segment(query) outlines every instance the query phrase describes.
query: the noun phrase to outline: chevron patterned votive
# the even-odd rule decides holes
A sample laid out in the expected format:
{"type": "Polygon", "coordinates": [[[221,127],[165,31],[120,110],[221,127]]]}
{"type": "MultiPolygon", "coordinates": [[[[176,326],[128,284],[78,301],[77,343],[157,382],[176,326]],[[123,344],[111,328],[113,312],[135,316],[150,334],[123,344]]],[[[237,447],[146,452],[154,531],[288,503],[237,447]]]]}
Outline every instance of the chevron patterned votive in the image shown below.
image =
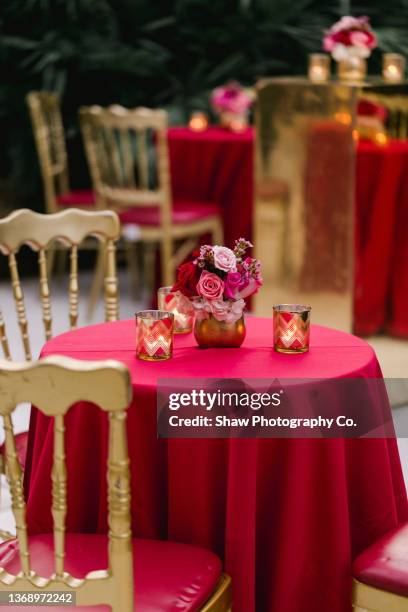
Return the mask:
{"type": "Polygon", "coordinates": [[[303,353],[309,350],[310,326],[310,318],[311,306],[292,304],[281,304],[273,306],[274,349],[279,352],[292,354],[303,353]]]}
{"type": "Polygon", "coordinates": [[[136,313],[136,354],[139,359],[150,361],[160,361],[168,359],[172,357],[173,349],[174,313],[157,310],[147,310],[136,313]]]}

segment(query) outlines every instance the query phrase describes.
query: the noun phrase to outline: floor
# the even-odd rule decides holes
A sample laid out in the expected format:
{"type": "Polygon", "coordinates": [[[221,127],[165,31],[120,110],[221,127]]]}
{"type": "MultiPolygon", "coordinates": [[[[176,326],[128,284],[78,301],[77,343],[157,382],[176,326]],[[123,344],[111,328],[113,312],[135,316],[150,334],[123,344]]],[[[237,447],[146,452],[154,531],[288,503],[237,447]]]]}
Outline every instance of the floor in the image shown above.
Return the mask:
{"type": "MultiPolygon", "coordinates": [[[[376,351],[385,376],[397,378],[408,377],[408,342],[387,337],[375,337],[368,339],[376,351]]],[[[38,286],[36,280],[28,279],[23,284],[33,355],[38,356],[44,341],[40,307],[38,301],[38,286]]],[[[13,359],[18,360],[24,359],[19,332],[15,317],[14,304],[8,285],[3,280],[0,284],[0,302],[7,329],[10,345],[14,348],[13,359]]],[[[54,276],[51,287],[53,310],[53,333],[57,334],[66,330],[68,318],[67,287],[67,276],[54,276]]],[[[148,301],[147,294],[138,298],[130,296],[128,277],[124,270],[119,273],[121,294],[121,318],[131,318],[137,310],[146,308],[148,301]]],[[[84,325],[103,320],[103,302],[99,303],[91,319],[86,317],[87,297],[92,277],[90,271],[80,275],[80,311],[79,324],[84,325]]],[[[14,531],[14,523],[11,511],[7,488],[2,485],[0,504],[0,529],[14,531]]],[[[29,417],[29,406],[19,406],[14,416],[15,431],[22,431],[28,429],[29,417]]],[[[267,287],[260,292],[256,306],[257,312],[269,316],[272,300],[267,287]]],[[[406,483],[408,484],[408,438],[399,439],[399,445],[406,483]]],[[[408,406],[400,406],[394,410],[395,418],[405,421],[408,429],[408,406]]],[[[0,429],[0,440],[3,440],[3,433],[0,429]]]]}

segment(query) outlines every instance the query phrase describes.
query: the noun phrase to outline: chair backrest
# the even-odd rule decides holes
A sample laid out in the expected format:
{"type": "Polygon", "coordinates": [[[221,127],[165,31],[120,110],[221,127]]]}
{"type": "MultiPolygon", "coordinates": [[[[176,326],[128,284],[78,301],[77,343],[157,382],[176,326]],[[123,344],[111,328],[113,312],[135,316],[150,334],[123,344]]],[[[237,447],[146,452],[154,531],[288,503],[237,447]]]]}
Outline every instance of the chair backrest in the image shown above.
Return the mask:
{"type": "MultiPolygon", "coordinates": [[[[86,236],[94,236],[104,243],[106,261],[105,266],[104,291],[105,305],[105,319],[110,322],[118,319],[118,284],[116,272],[115,242],[120,236],[120,225],[117,215],[112,211],[86,211],[71,209],[53,214],[42,214],[26,209],[21,209],[0,220],[0,252],[7,256],[14,300],[26,359],[31,360],[31,353],[24,297],[19,274],[16,255],[23,244],[30,246],[34,251],[38,251],[39,281],[39,288],[46,341],[52,337],[52,324],[51,301],[47,270],[47,247],[56,239],[70,246],[69,314],[70,329],[77,327],[79,294],[78,279],[78,245],[86,236]]],[[[4,322],[0,312],[0,341],[6,359],[11,359],[4,322]]]]}
{"type": "Polygon", "coordinates": [[[65,193],[69,191],[69,181],[67,156],[64,132],[59,96],[53,92],[39,91],[34,91],[27,95],[27,99],[40,166],[43,180],[47,212],[57,212],[56,195],[65,193]]]}
{"type": "Polygon", "coordinates": [[[80,119],[86,153],[95,192],[101,207],[128,208],[134,206],[156,205],[160,207],[161,225],[169,225],[171,218],[171,197],[169,159],[167,135],[167,113],[162,110],[153,110],[145,108],[126,109],[118,104],[107,108],[96,106],[80,108],[80,119]]]}
{"type": "Polygon", "coordinates": [[[0,567],[0,589],[22,591],[62,591],[76,592],[77,605],[108,604],[117,612],[133,612],[133,584],[130,503],[130,481],[126,426],[127,408],[131,400],[131,387],[129,371],[122,363],[110,360],[96,362],[81,361],[55,355],[31,364],[16,364],[0,361],[0,414],[4,422],[6,471],[11,494],[12,504],[16,525],[21,567],[21,572],[15,576],[0,567]],[[109,523],[108,569],[90,573],[85,578],[73,577],[64,568],[65,547],[65,526],[67,511],[67,474],[65,458],[64,419],[70,407],[79,401],[86,401],[97,405],[109,414],[109,441],[107,462],[109,523]],[[52,515],[53,519],[55,571],[51,577],[40,577],[32,570],[27,529],[22,470],[18,459],[12,420],[12,414],[17,404],[29,401],[46,415],[54,418],[54,442],[52,476],[52,515]]]}
{"type": "Polygon", "coordinates": [[[408,140],[408,97],[400,95],[381,95],[381,94],[364,91],[364,99],[383,106],[386,108],[388,115],[385,122],[385,126],[388,135],[392,138],[400,140],[408,140]]]}

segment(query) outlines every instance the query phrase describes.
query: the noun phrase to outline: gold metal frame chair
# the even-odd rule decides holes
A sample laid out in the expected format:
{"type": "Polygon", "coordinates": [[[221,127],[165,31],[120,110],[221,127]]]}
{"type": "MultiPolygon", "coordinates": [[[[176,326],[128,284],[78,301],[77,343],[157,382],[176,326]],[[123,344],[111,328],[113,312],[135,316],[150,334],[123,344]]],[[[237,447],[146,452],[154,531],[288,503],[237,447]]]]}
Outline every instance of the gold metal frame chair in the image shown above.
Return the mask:
{"type": "MultiPolygon", "coordinates": [[[[37,151],[44,187],[46,209],[47,213],[56,213],[64,207],[57,204],[58,196],[70,193],[67,153],[59,97],[56,93],[44,91],[33,91],[28,94],[26,98],[29,109],[37,151]]],[[[87,204],[88,211],[92,208],[87,204]]],[[[82,204],[78,202],[78,207],[82,204]]]]}
{"type": "Polygon", "coordinates": [[[370,586],[353,579],[353,610],[356,612],[407,612],[408,608],[408,599],[400,595],[390,592],[381,590],[370,586]]]}
{"type": "MultiPolygon", "coordinates": [[[[11,492],[12,506],[17,528],[18,549],[21,567],[21,572],[17,575],[10,574],[0,566],[0,590],[11,592],[27,591],[44,593],[54,591],[76,593],[76,605],[110,605],[113,612],[134,612],[133,557],[130,506],[130,478],[126,423],[127,409],[131,401],[132,391],[129,371],[123,364],[112,360],[95,362],[74,360],[66,357],[56,356],[47,358],[32,364],[15,364],[4,362],[0,365],[0,414],[3,419],[6,436],[6,450],[7,476],[11,492]],[[108,549],[109,569],[92,571],[83,578],[73,576],[67,572],[65,566],[67,499],[67,473],[65,457],[64,420],[69,408],[79,401],[87,401],[98,406],[109,414],[109,440],[107,464],[109,544],[108,549]],[[31,402],[47,416],[54,418],[54,442],[52,476],[52,509],[54,541],[54,573],[49,577],[40,576],[31,568],[30,541],[27,530],[22,471],[17,457],[12,415],[16,405],[23,402],[31,402]]],[[[229,576],[223,575],[215,592],[202,609],[203,612],[226,612],[231,609],[231,582],[229,576]]]]}
{"type": "Polygon", "coordinates": [[[169,285],[173,282],[176,268],[197,244],[198,237],[210,232],[215,243],[220,243],[222,239],[222,223],[219,215],[215,214],[199,220],[178,224],[172,223],[172,202],[167,134],[168,120],[166,111],[143,108],[129,109],[116,105],[108,108],[93,106],[80,109],[80,117],[86,153],[95,192],[99,207],[123,210],[135,207],[157,206],[159,210],[159,225],[142,225],[138,227],[138,238],[143,242],[160,244],[162,272],[164,284],[169,285]],[[148,133],[153,133],[152,140],[157,157],[156,176],[157,187],[152,185],[152,173],[149,166],[149,152],[148,133]],[[175,252],[176,241],[183,243],[175,252]]]}
{"type": "MultiPolygon", "coordinates": [[[[47,269],[47,249],[54,240],[61,241],[70,248],[69,312],[70,328],[74,329],[77,325],[79,296],[78,277],[78,246],[86,237],[95,236],[105,248],[104,274],[105,321],[113,321],[118,319],[118,284],[116,272],[115,249],[115,242],[120,236],[120,225],[117,215],[112,211],[95,211],[91,212],[72,209],[53,214],[42,214],[26,209],[21,209],[0,220],[0,252],[7,256],[14,299],[26,360],[32,360],[23,291],[18,270],[16,255],[22,245],[26,244],[38,253],[39,279],[39,290],[46,341],[52,337],[52,325],[51,300],[47,269]]],[[[0,342],[6,359],[11,359],[4,321],[0,312],[0,342]]]]}

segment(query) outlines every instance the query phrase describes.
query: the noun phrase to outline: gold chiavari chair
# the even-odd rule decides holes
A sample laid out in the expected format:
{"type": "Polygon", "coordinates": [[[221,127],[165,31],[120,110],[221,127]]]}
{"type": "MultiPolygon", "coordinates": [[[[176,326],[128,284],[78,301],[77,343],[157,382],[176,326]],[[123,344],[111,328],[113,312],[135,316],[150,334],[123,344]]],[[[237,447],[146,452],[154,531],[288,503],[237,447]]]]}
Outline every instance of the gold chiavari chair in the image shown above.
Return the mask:
{"type": "MultiPolygon", "coordinates": [[[[26,359],[32,358],[25,304],[17,262],[17,253],[24,243],[38,253],[39,281],[39,292],[46,341],[52,337],[52,323],[51,298],[47,270],[47,249],[56,241],[60,241],[70,248],[69,313],[70,329],[77,327],[79,294],[78,281],[78,246],[86,237],[94,236],[103,244],[105,256],[104,275],[105,321],[112,321],[118,319],[118,282],[116,273],[115,242],[120,238],[120,225],[117,215],[112,211],[87,211],[71,209],[52,214],[42,214],[26,209],[21,209],[0,220],[0,252],[7,257],[14,300],[26,359]]],[[[4,322],[1,316],[0,321],[0,336],[5,359],[11,358],[4,322]]]]}
{"type": "Polygon", "coordinates": [[[93,192],[89,190],[71,191],[69,183],[68,162],[59,96],[55,93],[46,91],[33,91],[28,94],[26,99],[28,104],[43,182],[45,197],[46,209],[47,213],[54,213],[64,208],[75,207],[86,207],[91,210],[95,205],[95,200],[93,192]]]}
{"type": "MultiPolygon", "coordinates": [[[[226,612],[231,609],[231,582],[229,577],[222,574],[220,561],[213,553],[195,547],[164,541],[131,539],[130,476],[126,426],[127,408],[130,403],[132,390],[129,371],[123,364],[113,361],[90,362],[55,356],[30,364],[15,364],[4,362],[0,365],[0,410],[6,434],[6,450],[7,472],[16,524],[17,538],[0,543],[0,590],[15,593],[28,590],[33,596],[54,592],[68,596],[75,593],[77,606],[110,606],[113,612],[138,612],[167,609],[170,601],[172,607],[209,612],[226,612]],[[80,401],[91,402],[109,414],[109,438],[107,464],[109,535],[66,533],[67,494],[70,483],[67,472],[65,442],[65,417],[70,407],[80,401]],[[30,401],[54,422],[54,435],[52,481],[52,504],[53,534],[28,536],[22,472],[16,452],[12,414],[17,403],[30,401]]],[[[12,610],[16,605],[9,605],[4,610],[12,610]]]]}
{"type": "MultiPolygon", "coordinates": [[[[26,98],[30,115],[40,168],[43,182],[46,212],[52,214],[67,208],[84,208],[90,211],[96,209],[96,201],[92,190],[71,190],[69,182],[68,159],[59,97],[56,93],[48,91],[31,91],[26,98]]],[[[102,264],[103,254],[99,249],[97,260],[96,271],[91,289],[88,317],[91,317],[100,289],[100,269],[102,264]]],[[[65,250],[59,250],[59,268],[64,267],[66,262],[65,250]]],[[[49,250],[48,267],[52,271],[55,254],[55,250],[49,250]]],[[[94,248],[93,243],[84,243],[83,248],[94,248]]]]}
{"type": "Polygon", "coordinates": [[[147,243],[160,244],[162,274],[164,284],[169,285],[173,284],[176,268],[196,245],[200,236],[210,232],[215,243],[222,242],[222,224],[217,205],[213,203],[172,201],[167,133],[168,120],[166,111],[142,108],[128,109],[117,105],[107,108],[96,106],[80,109],[80,117],[86,153],[98,206],[117,210],[122,224],[124,239],[129,238],[132,228],[135,239],[147,243]]]}
{"type": "MultiPolygon", "coordinates": [[[[20,280],[16,255],[23,244],[27,244],[38,253],[39,279],[39,291],[45,335],[45,341],[52,337],[52,321],[51,298],[47,272],[47,250],[55,240],[63,241],[70,249],[69,310],[69,325],[71,330],[77,326],[79,297],[78,276],[78,246],[87,236],[95,236],[100,242],[100,252],[104,254],[101,271],[104,278],[105,320],[110,321],[117,320],[119,311],[118,283],[116,273],[115,242],[120,236],[120,225],[117,215],[112,211],[84,211],[72,209],[53,214],[41,214],[25,209],[21,209],[0,220],[0,252],[7,256],[11,282],[25,358],[30,361],[32,356],[24,296],[20,280]]],[[[11,360],[11,353],[4,320],[0,310],[0,341],[5,359],[11,360]]],[[[24,467],[29,432],[24,431],[18,434],[17,441],[18,455],[24,467]]],[[[4,458],[5,446],[0,444],[0,473],[4,473],[4,458]]]]}

